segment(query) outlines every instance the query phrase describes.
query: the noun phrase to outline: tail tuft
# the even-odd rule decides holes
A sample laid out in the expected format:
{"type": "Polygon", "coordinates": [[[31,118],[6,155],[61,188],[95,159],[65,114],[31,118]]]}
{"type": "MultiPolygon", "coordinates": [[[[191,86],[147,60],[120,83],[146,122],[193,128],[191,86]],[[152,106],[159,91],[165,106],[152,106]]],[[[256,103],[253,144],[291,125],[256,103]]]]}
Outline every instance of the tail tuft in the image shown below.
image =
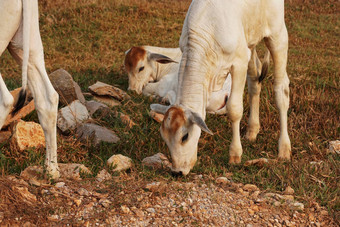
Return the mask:
{"type": "Polygon", "coordinates": [[[266,63],[263,63],[261,71],[261,74],[258,79],[258,82],[261,83],[264,79],[268,73],[268,70],[269,66],[268,62],[264,62],[266,63]]]}
{"type": "Polygon", "coordinates": [[[14,107],[14,108],[11,113],[12,117],[13,116],[23,107],[26,100],[26,91],[25,89],[21,89],[19,95],[18,100],[14,107]]]}

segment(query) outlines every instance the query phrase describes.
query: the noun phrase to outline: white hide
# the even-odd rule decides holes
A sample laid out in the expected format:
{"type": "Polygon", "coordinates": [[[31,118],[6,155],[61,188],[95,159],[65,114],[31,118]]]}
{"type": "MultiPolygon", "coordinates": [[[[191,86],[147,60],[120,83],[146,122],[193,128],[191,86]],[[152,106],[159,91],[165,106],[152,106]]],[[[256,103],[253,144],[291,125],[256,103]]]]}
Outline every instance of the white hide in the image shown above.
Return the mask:
{"type": "MultiPolygon", "coordinates": [[[[249,61],[256,45],[263,39],[268,49],[270,50],[274,65],[274,87],[276,103],[279,110],[280,120],[279,158],[289,160],[291,153],[291,147],[287,129],[287,112],[289,104],[289,81],[286,70],[288,43],[288,35],[284,20],[284,0],[245,0],[241,1],[227,0],[193,0],[187,13],[184,23],[180,40],[180,47],[183,53],[179,71],[178,88],[175,104],[165,112],[165,120],[161,127],[161,133],[170,150],[173,163],[173,171],[185,174],[189,172],[197,158],[197,146],[202,128],[188,118],[187,114],[179,121],[180,113],[196,113],[204,121],[209,98],[213,92],[221,89],[226,76],[230,72],[232,76],[232,83],[231,94],[227,103],[227,111],[232,124],[232,139],[229,151],[229,163],[237,163],[241,162],[242,149],[240,137],[240,122],[243,112],[243,95],[249,61]],[[189,133],[184,136],[183,132],[189,133]]],[[[261,88],[257,77],[248,77],[248,84],[250,91],[251,111],[256,111],[257,104],[252,102],[258,102],[261,88]]],[[[258,114],[251,113],[247,135],[249,139],[254,140],[258,132],[258,119],[258,114]]],[[[156,111],[165,109],[158,106],[152,106],[156,111]]]]}
{"type": "MultiPolygon", "coordinates": [[[[58,95],[49,80],[45,67],[43,49],[39,28],[39,21],[38,4],[37,0],[0,0],[0,55],[7,49],[17,62],[23,66],[22,87],[24,92],[27,84],[33,96],[40,123],[44,131],[46,143],[46,155],[45,164],[48,174],[53,178],[59,178],[59,172],[57,160],[56,124],[58,101],[58,95]]],[[[0,130],[3,125],[5,120],[11,109],[13,104],[13,99],[0,74],[0,130]]]]}

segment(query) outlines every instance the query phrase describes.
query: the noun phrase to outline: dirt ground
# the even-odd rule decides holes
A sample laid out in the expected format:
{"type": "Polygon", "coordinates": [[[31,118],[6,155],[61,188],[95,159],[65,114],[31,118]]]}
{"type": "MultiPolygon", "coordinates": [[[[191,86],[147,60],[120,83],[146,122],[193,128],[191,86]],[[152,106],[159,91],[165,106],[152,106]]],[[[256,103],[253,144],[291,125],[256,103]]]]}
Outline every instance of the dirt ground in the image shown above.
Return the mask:
{"type": "Polygon", "coordinates": [[[245,185],[234,183],[228,178],[222,178],[212,179],[208,176],[192,175],[186,178],[181,178],[176,181],[162,180],[149,182],[142,178],[136,173],[123,173],[117,176],[100,179],[96,178],[92,179],[76,180],[61,179],[52,184],[42,180],[32,180],[25,181],[21,177],[7,176],[0,178],[0,226],[142,226],[338,226],[325,208],[321,207],[315,202],[303,205],[289,192],[277,194],[259,190],[255,185],[245,185]]]}

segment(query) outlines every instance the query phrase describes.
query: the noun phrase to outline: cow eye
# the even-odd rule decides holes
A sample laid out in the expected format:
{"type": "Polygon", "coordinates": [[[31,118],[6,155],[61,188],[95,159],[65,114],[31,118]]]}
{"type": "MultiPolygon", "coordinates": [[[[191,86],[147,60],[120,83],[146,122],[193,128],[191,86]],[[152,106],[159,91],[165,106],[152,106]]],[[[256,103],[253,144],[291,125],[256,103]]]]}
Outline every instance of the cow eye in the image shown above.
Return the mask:
{"type": "Polygon", "coordinates": [[[139,72],[143,71],[144,70],[144,66],[143,66],[139,68],[139,72]]]}
{"type": "Polygon", "coordinates": [[[184,143],[188,138],[188,133],[186,133],[182,138],[182,143],[184,143]]]}

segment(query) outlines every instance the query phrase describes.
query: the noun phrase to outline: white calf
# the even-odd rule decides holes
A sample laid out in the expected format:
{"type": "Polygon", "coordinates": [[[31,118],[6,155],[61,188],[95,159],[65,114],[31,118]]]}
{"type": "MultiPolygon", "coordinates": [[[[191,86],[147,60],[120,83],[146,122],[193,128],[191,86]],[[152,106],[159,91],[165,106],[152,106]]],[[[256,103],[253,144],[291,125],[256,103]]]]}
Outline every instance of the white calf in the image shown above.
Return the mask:
{"type": "MultiPolygon", "coordinates": [[[[256,45],[263,39],[272,56],[274,67],[274,88],[276,100],[280,115],[279,159],[290,160],[291,146],[287,128],[287,112],[289,104],[289,81],[286,70],[288,43],[288,35],[284,20],[284,0],[216,0],[212,1],[202,0],[193,0],[186,16],[180,40],[180,47],[183,53],[180,65],[178,90],[175,104],[169,107],[158,105],[151,105],[156,112],[166,113],[160,130],[162,136],[170,150],[174,172],[186,175],[195,164],[197,157],[197,146],[201,130],[211,133],[204,121],[206,114],[206,107],[212,92],[218,90],[222,87],[226,75],[230,72],[232,76],[232,83],[231,94],[227,103],[227,109],[232,125],[232,139],[229,151],[229,163],[237,163],[241,161],[242,150],[239,125],[243,112],[243,94],[246,78],[247,66],[256,45]]],[[[259,77],[248,77],[251,111],[247,136],[251,140],[255,139],[259,129],[258,112],[258,105],[260,89],[259,77]]]]}
{"type": "MultiPolygon", "coordinates": [[[[149,46],[143,46],[139,47],[133,47],[126,52],[124,64],[129,78],[129,89],[134,90],[140,95],[141,91],[144,95],[154,95],[163,98],[163,101],[173,104],[175,103],[178,84],[178,75],[179,65],[177,62],[181,60],[182,53],[179,48],[164,48],[149,46]]],[[[207,111],[210,113],[222,114],[226,113],[226,107],[225,109],[226,102],[230,94],[231,86],[231,76],[229,74],[222,87],[219,91],[212,92],[212,93],[207,106],[207,111]]]]}
{"type": "MultiPolygon", "coordinates": [[[[51,84],[46,71],[44,62],[43,47],[40,35],[39,26],[39,21],[38,4],[37,0],[0,0],[0,56],[6,48],[19,64],[22,64],[22,89],[20,93],[20,97],[13,111],[13,114],[20,109],[24,103],[26,95],[26,88],[28,84],[33,96],[40,123],[44,131],[46,143],[46,156],[45,163],[48,174],[53,178],[59,178],[59,173],[57,159],[56,124],[58,101],[58,95],[51,84]]],[[[3,80],[0,74],[0,130],[3,125],[5,120],[11,109],[14,101],[3,80]]]]}

